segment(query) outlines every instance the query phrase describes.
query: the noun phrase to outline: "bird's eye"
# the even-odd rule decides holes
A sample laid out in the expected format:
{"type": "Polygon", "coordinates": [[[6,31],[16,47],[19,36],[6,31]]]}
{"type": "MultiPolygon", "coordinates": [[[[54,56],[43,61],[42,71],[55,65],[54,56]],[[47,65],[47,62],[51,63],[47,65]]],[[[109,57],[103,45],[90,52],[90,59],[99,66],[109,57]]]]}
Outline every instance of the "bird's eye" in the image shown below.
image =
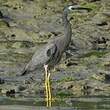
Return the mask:
{"type": "Polygon", "coordinates": [[[74,10],[73,6],[72,8],[71,6],[71,10],[74,10]]]}

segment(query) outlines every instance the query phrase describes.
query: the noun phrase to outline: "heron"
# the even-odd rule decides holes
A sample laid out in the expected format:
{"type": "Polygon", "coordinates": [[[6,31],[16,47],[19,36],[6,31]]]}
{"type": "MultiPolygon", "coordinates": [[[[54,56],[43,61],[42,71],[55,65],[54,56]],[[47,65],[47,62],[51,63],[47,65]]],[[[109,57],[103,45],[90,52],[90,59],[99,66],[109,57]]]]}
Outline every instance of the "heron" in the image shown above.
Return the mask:
{"type": "MultiPolygon", "coordinates": [[[[25,67],[21,75],[22,75],[22,76],[37,70],[40,67],[44,67],[45,73],[45,79],[46,97],[49,98],[50,98],[49,100],[51,100],[51,95],[50,84],[49,79],[50,81],[50,72],[48,72],[48,70],[58,64],[61,59],[63,54],[66,50],[70,43],[72,35],[72,31],[71,24],[68,18],[68,13],[71,11],[76,11],[80,12],[80,10],[85,10],[90,11],[90,9],[88,8],[83,7],[79,5],[69,5],[65,7],[63,11],[62,17],[62,21],[64,26],[64,36],[60,37],[56,37],[56,38],[51,40],[38,51],[38,50],[36,51],[32,57],[32,58],[29,62],[25,67]]],[[[48,103],[47,106],[49,106],[48,103]]]]}

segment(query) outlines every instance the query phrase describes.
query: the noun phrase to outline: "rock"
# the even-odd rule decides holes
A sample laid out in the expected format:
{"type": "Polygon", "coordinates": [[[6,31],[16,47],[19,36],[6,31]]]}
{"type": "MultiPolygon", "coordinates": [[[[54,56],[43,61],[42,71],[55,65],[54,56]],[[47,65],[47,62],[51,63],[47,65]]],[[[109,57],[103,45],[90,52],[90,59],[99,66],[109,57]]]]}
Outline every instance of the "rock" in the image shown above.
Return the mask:
{"type": "Polygon", "coordinates": [[[46,0],[48,1],[42,0],[13,0],[13,2],[9,0],[1,0],[0,3],[0,69],[0,76],[6,77],[7,76],[13,78],[9,82],[5,82],[1,77],[0,82],[0,93],[9,95],[19,93],[23,93],[26,95],[34,94],[40,96],[44,96],[44,80],[42,68],[39,73],[38,71],[33,72],[34,76],[30,79],[31,75],[24,77],[12,77],[20,73],[30,59],[34,52],[47,43],[51,38],[55,38],[59,36],[63,36],[64,34],[61,15],[62,10],[65,5],[71,2],[77,3],[92,9],[89,13],[83,14],[73,13],[69,15],[72,26],[72,39],[71,44],[67,51],[67,56],[63,56],[62,60],[58,66],[56,71],[51,71],[52,75],[51,74],[52,90],[56,93],[60,92],[60,95],[65,95],[66,97],[75,95],[77,96],[84,95],[98,95],[102,94],[105,95],[110,93],[110,86],[109,82],[110,76],[109,77],[110,65],[110,51],[109,53],[110,45],[110,34],[109,29],[110,31],[109,6],[109,0],[78,0],[70,1],[65,0],[61,1],[57,0],[56,1],[52,0],[46,0]],[[17,83],[15,79],[19,81],[17,83]]]}
{"type": "Polygon", "coordinates": [[[1,77],[0,80],[0,84],[4,84],[5,82],[1,77]]]}
{"type": "Polygon", "coordinates": [[[0,18],[3,18],[3,14],[0,10],[0,18]]]}
{"type": "Polygon", "coordinates": [[[104,15],[108,17],[110,17],[110,12],[108,11],[102,13],[104,14],[104,15]]]}
{"type": "Polygon", "coordinates": [[[26,88],[26,85],[21,85],[19,86],[18,87],[18,88],[17,92],[20,92],[26,90],[27,86],[26,88]]]}
{"type": "Polygon", "coordinates": [[[86,0],[89,2],[95,2],[100,1],[102,0],[86,0]]]}
{"type": "Polygon", "coordinates": [[[105,82],[110,82],[110,74],[105,74],[105,82]]]}
{"type": "Polygon", "coordinates": [[[100,73],[100,75],[95,74],[91,76],[93,77],[92,78],[96,79],[94,80],[104,81],[105,79],[105,75],[102,73],[100,73]]]}
{"type": "Polygon", "coordinates": [[[71,58],[67,60],[66,59],[65,64],[67,67],[72,66],[78,65],[78,59],[73,59],[71,58]]]}
{"type": "Polygon", "coordinates": [[[15,95],[15,90],[13,89],[11,90],[10,90],[6,92],[6,96],[10,96],[15,95]]]}

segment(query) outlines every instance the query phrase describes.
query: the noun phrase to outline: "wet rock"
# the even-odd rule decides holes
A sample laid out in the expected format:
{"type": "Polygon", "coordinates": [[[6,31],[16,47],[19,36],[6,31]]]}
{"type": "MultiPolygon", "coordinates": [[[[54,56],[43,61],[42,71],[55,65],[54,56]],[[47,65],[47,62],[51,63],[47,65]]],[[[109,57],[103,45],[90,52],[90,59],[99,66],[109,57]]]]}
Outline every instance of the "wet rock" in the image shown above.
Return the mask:
{"type": "Polygon", "coordinates": [[[4,79],[0,78],[0,84],[4,84],[5,83],[4,79]]]}
{"type": "Polygon", "coordinates": [[[110,40],[108,40],[106,44],[107,45],[107,49],[109,49],[110,47],[110,40]]]}
{"type": "Polygon", "coordinates": [[[110,17],[110,12],[106,12],[108,11],[102,13],[104,14],[104,15],[108,17],[110,17]]]}
{"type": "MultiPolygon", "coordinates": [[[[52,38],[56,38],[56,37],[64,35],[63,27],[61,17],[61,11],[66,4],[71,4],[71,2],[76,2],[92,9],[93,10],[86,14],[79,14],[75,13],[69,15],[71,20],[72,28],[72,39],[70,48],[68,48],[68,55],[63,57],[61,63],[56,71],[52,72],[51,78],[52,86],[52,90],[58,92],[60,91],[60,95],[68,95],[72,94],[81,95],[90,95],[103,94],[104,90],[106,95],[110,90],[109,84],[110,58],[110,52],[106,51],[110,49],[110,40],[109,36],[110,34],[109,29],[110,29],[109,11],[107,11],[109,8],[109,0],[85,0],[87,1],[81,0],[73,0],[69,1],[65,0],[61,1],[57,0],[55,1],[46,0],[48,1],[42,0],[25,0],[13,1],[8,0],[4,1],[0,1],[1,5],[0,10],[0,19],[1,17],[0,26],[0,64],[3,71],[0,71],[0,75],[5,77],[6,76],[14,76],[21,71],[30,59],[33,53],[40,48],[43,43],[46,43],[52,38]],[[42,43],[41,45],[35,45],[38,44],[42,43]]],[[[19,81],[24,80],[25,84],[21,81],[19,85],[18,82],[13,82],[15,81],[14,77],[10,83],[7,83],[0,79],[0,83],[1,83],[0,87],[1,93],[6,93],[7,95],[14,94],[17,92],[23,92],[29,95],[36,92],[36,95],[44,95],[44,80],[42,80],[43,76],[43,72],[39,71],[35,76],[34,79],[20,78],[19,77],[19,81]]]]}
{"type": "Polygon", "coordinates": [[[97,94],[97,92],[102,92],[104,88],[102,87],[103,88],[97,86],[103,83],[97,82],[99,81],[93,82],[91,80],[90,84],[88,79],[87,79],[84,84],[82,88],[82,92],[80,92],[84,95],[90,95],[97,94]]]}
{"type": "Polygon", "coordinates": [[[92,79],[93,78],[100,81],[104,81],[105,79],[105,74],[103,73],[99,73],[101,74],[96,74],[92,75],[92,79]]]}
{"type": "Polygon", "coordinates": [[[95,2],[100,1],[102,0],[86,0],[89,2],[95,2]]]}
{"type": "Polygon", "coordinates": [[[104,21],[101,22],[96,24],[99,26],[103,26],[108,25],[108,23],[104,21]]]}
{"type": "Polygon", "coordinates": [[[108,61],[104,63],[104,66],[107,71],[110,71],[110,62],[108,61]]]}
{"type": "Polygon", "coordinates": [[[71,91],[73,94],[77,95],[81,95],[83,91],[83,87],[85,83],[84,81],[72,81],[68,82],[63,83],[63,85],[62,85],[64,89],[71,91]]]}
{"type": "Polygon", "coordinates": [[[3,14],[0,10],[0,18],[3,18],[3,14]]]}
{"type": "Polygon", "coordinates": [[[25,86],[21,85],[19,86],[18,87],[18,92],[20,92],[26,90],[27,87],[24,85],[25,86]]]}
{"type": "Polygon", "coordinates": [[[98,50],[102,50],[107,49],[108,43],[107,45],[107,40],[109,40],[103,37],[98,37],[100,38],[96,38],[93,42],[94,44],[94,48],[98,50]]]}
{"type": "Polygon", "coordinates": [[[71,59],[71,58],[67,60],[66,59],[65,64],[67,67],[72,66],[78,65],[78,63],[77,59],[71,59]]]}
{"type": "Polygon", "coordinates": [[[10,90],[6,92],[6,96],[10,96],[15,95],[15,90],[13,89],[11,90],[10,90]]]}
{"type": "Polygon", "coordinates": [[[110,82],[110,74],[105,74],[105,82],[110,82]]]}
{"type": "Polygon", "coordinates": [[[105,16],[104,16],[101,14],[96,14],[92,19],[92,20],[96,25],[101,26],[108,25],[107,21],[106,20],[105,16]]]}

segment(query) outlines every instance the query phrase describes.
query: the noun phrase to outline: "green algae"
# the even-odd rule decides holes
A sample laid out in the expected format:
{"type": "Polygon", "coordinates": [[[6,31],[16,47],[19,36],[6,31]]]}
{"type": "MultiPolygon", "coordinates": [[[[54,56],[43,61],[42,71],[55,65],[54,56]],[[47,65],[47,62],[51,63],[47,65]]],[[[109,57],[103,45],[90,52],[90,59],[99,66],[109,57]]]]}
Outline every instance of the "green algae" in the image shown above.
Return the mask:
{"type": "Polygon", "coordinates": [[[11,64],[22,63],[20,62],[24,62],[28,61],[26,60],[30,58],[28,57],[32,55],[28,54],[20,54],[12,52],[10,52],[6,53],[0,54],[0,62],[4,63],[7,62],[7,63],[10,62],[11,64]]]}
{"type": "Polygon", "coordinates": [[[88,53],[81,56],[81,58],[89,57],[94,56],[98,57],[98,58],[102,57],[109,52],[106,51],[92,51],[88,53]]]}
{"type": "Polygon", "coordinates": [[[57,81],[58,82],[65,82],[74,81],[76,79],[74,77],[68,76],[66,77],[65,77],[57,81]]]}
{"type": "Polygon", "coordinates": [[[0,21],[0,28],[7,27],[7,23],[1,20],[0,21]]]}
{"type": "Polygon", "coordinates": [[[56,93],[56,97],[59,98],[67,98],[68,96],[68,98],[73,96],[73,94],[69,91],[59,91],[56,93]]]}
{"type": "Polygon", "coordinates": [[[89,8],[96,11],[97,10],[100,8],[100,5],[95,3],[90,3],[86,2],[84,3],[85,2],[81,3],[81,5],[87,8],[89,8]]]}

